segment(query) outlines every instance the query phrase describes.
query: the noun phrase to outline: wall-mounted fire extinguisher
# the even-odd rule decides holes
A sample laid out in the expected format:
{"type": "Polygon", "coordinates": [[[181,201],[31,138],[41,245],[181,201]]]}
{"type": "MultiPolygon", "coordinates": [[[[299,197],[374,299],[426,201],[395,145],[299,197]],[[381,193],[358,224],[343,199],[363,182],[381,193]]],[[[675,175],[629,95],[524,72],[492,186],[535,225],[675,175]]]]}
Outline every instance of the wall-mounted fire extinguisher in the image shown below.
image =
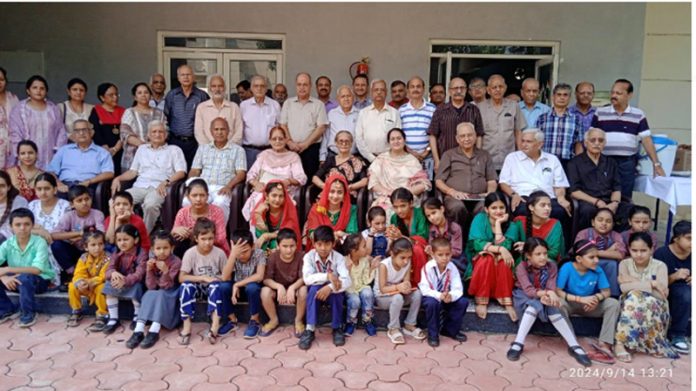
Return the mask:
{"type": "Polygon", "coordinates": [[[353,63],[349,66],[349,74],[352,80],[356,75],[368,75],[369,71],[369,57],[365,57],[360,60],[353,63]]]}

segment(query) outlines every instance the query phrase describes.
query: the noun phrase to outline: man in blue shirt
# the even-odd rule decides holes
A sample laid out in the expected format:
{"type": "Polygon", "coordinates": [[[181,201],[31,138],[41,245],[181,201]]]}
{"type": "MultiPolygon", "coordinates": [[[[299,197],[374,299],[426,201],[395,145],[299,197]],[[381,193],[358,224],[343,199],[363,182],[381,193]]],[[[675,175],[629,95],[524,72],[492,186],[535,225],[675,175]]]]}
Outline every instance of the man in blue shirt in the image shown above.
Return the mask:
{"type": "Polygon", "coordinates": [[[528,78],[523,81],[521,91],[522,99],[519,103],[519,107],[527,122],[527,127],[533,128],[537,127],[537,120],[541,114],[547,113],[551,111],[550,107],[547,105],[538,101],[540,91],[539,82],[533,78],[528,78]]]}

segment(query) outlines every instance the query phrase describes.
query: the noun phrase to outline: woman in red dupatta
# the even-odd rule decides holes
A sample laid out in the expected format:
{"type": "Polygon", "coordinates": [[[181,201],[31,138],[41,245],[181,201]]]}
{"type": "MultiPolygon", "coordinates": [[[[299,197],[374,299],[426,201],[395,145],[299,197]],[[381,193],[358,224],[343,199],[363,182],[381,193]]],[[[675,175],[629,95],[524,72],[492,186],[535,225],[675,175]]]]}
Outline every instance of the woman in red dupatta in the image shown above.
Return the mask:
{"type": "Polygon", "coordinates": [[[288,228],[294,231],[298,239],[301,238],[296,206],[286,189],[281,180],[274,179],[268,182],[265,188],[261,199],[254,208],[251,218],[251,227],[256,237],[256,247],[266,251],[277,249],[277,235],[279,230],[283,228],[288,228]]]}
{"type": "Polygon", "coordinates": [[[115,175],[121,174],[121,163],[123,151],[123,143],[120,138],[120,133],[121,119],[126,109],[118,105],[118,89],[113,83],[103,83],[98,86],[97,93],[99,99],[101,103],[94,106],[88,120],[92,125],[95,131],[93,140],[96,145],[105,148],[112,156],[114,164],[115,175]]]}
{"type": "Polygon", "coordinates": [[[313,247],[312,235],[314,230],[321,225],[326,225],[331,226],[334,230],[334,234],[338,244],[346,235],[358,232],[357,217],[357,206],[351,204],[349,188],[346,178],[342,175],[338,173],[333,173],[327,179],[319,199],[312,207],[308,215],[304,233],[306,238],[305,247],[305,251],[310,251],[313,247]]]}

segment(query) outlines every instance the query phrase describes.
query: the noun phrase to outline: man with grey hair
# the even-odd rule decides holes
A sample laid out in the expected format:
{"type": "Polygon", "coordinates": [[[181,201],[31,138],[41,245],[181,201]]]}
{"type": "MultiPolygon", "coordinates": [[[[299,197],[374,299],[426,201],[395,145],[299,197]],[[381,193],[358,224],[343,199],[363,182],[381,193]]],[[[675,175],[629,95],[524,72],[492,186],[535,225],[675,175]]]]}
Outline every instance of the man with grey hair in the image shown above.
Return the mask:
{"type": "MultiPolygon", "coordinates": [[[[354,98],[351,88],[347,85],[341,85],[337,91],[337,96],[338,106],[328,112],[328,116],[329,124],[328,129],[323,138],[320,151],[320,161],[325,162],[329,155],[336,155],[338,152],[335,142],[335,138],[338,132],[344,130],[350,132],[354,140],[355,136],[355,131],[359,110],[353,106],[354,98]]],[[[352,154],[357,153],[357,148],[353,142],[352,154]]]]}
{"type": "MultiPolygon", "coordinates": [[[[272,97],[280,106],[284,106],[283,105],[288,96],[287,89],[285,85],[281,83],[277,83],[274,88],[272,93],[272,97]]],[[[252,82],[252,86],[253,88],[253,84],[252,82]]]]}
{"type": "Polygon", "coordinates": [[[149,143],[141,145],[137,150],[132,164],[129,170],[114,178],[111,188],[113,194],[120,190],[122,181],[129,181],[137,178],[132,187],[127,190],[133,197],[134,204],[142,204],[144,222],[148,232],[152,231],[158,218],[167,193],[167,189],[170,185],[186,176],[186,161],[182,150],[178,146],[166,144],[167,134],[166,126],[162,121],[156,120],[148,123],[148,137],[149,143]]]}
{"type": "Polygon", "coordinates": [[[166,89],[166,79],[161,73],[155,73],[150,77],[150,81],[149,85],[152,92],[152,95],[149,103],[150,107],[160,109],[158,110],[164,111],[165,103],[164,97],[164,92],[166,89]]]}
{"type": "Polygon", "coordinates": [[[243,121],[243,145],[246,155],[247,167],[251,167],[255,161],[259,153],[269,147],[269,133],[272,128],[277,125],[280,119],[281,106],[278,102],[265,96],[267,87],[266,80],[263,76],[256,75],[251,78],[251,88],[253,95],[252,99],[248,99],[241,103],[240,108],[243,121]]]}
{"type": "Polygon", "coordinates": [[[401,128],[401,118],[398,110],[386,104],[387,85],[386,81],[380,79],[372,80],[370,91],[371,91],[372,103],[359,112],[355,132],[355,139],[357,147],[362,157],[371,162],[380,154],[389,150],[389,144],[387,138],[388,132],[393,128],[401,128]]]}
{"type": "Polygon", "coordinates": [[[210,125],[213,120],[220,117],[225,119],[228,123],[230,133],[227,141],[240,145],[242,140],[243,126],[240,109],[237,104],[226,99],[226,90],[224,78],[220,75],[211,75],[208,81],[208,91],[211,96],[210,99],[199,104],[196,109],[194,131],[196,140],[200,146],[210,144],[213,140],[213,136],[211,132],[210,125]]]}
{"type": "Polygon", "coordinates": [[[565,171],[568,161],[574,156],[582,153],[582,137],[583,133],[581,120],[578,116],[568,110],[571,93],[571,86],[564,83],[559,83],[554,87],[552,97],[553,107],[551,111],[540,115],[537,121],[537,126],[544,134],[544,144],[542,148],[543,151],[554,155],[559,159],[565,171]]]}
{"type": "Polygon", "coordinates": [[[549,106],[538,101],[540,93],[540,86],[538,81],[533,78],[528,78],[523,81],[520,93],[521,93],[522,100],[518,103],[521,111],[525,118],[528,127],[538,127],[537,122],[540,115],[547,113],[551,110],[549,106]]]}

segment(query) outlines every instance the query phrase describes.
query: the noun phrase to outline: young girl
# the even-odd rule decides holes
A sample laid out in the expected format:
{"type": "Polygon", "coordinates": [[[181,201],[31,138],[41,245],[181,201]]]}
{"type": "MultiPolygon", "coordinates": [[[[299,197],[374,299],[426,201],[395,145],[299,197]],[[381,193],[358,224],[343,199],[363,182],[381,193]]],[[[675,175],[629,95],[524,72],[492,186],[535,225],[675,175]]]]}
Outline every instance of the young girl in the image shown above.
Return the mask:
{"type": "Polygon", "coordinates": [[[563,229],[559,221],[550,217],[551,211],[551,198],[543,191],[534,191],[528,198],[526,206],[527,210],[526,216],[519,216],[514,219],[507,231],[505,235],[513,244],[513,249],[519,254],[515,263],[519,263],[523,257],[522,252],[525,239],[533,236],[544,239],[548,245],[548,256],[551,261],[559,262],[561,257],[565,255],[565,247],[563,233],[563,229]]]}
{"type": "Polygon", "coordinates": [[[36,166],[38,155],[38,147],[32,140],[22,140],[17,145],[17,151],[18,163],[16,166],[8,168],[7,171],[11,178],[13,184],[18,190],[21,196],[28,201],[36,200],[37,198],[34,186],[36,177],[43,172],[36,166]]]}
{"type": "Polygon", "coordinates": [[[115,240],[115,231],[121,226],[125,224],[130,224],[136,227],[140,233],[141,247],[144,251],[149,252],[151,245],[148,229],[146,227],[142,218],[133,212],[133,197],[128,191],[118,191],[113,194],[109,204],[109,213],[104,222],[106,229],[105,235],[108,243],[107,247],[111,247],[113,251],[115,240]]]}
{"type": "Polygon", "coordinates": [[[421,292],[411,284],[409,276],[411,271],[411,259],[413,255],[413,244],[407,239],[402,237],[397,239],[391,244],[389,257],[380,262],[377,273],[377,282],[374,287],[374,294],[378,307],[389,310],[389,319],[387,335],[393,344],[404,344],[405,342],[400,323],[400,315],[404,304],[409,305],[408,313],[405,319],[403,332],[419,340],[425,339],[426,335],[420,328],[416,327],[416,321],[421,302],[421,292]]]}
{"type": "Polygon", "coordinates": [[[657,245],[657,237],[655,233],[650,230],[652,220],[651,219],[651,213],[649,208],[639,205],[633,205],[629,210],[628,217],[629,215],[628,221],[631,228],[622,232],[621,235],[624,245],[628,247],[629,236],[635,232],[645,232],[649,234],[653,243],[652,250],[654,251],[657,245]]]}
{"type": "Polygon", "coordinates": [[[372,321],[374,302],[374,295],[371,286],[375,276],[375,270],[379,264],[379,260],[367,256],[367,251],[366,240],[359,234],[351,234],[345,240],[343,244],[343,254],[347,260],[347,267],[349,271],[352,284],[347,290],[347,306],[348,318],[345,329],[345,334],[349,336],[353,334],[357,323],[358,310],[362,309],[363,319],[363,324],[368,335],[372,336],[376,335],[376,327],[372,321]]]}
{"type": "Polygon", "coordinates": [[[89,331],[98,332],[103,330],[106,323],[106,319],[108,314],[106,300],[102,292],[105,281],[105,275],[110,261],[105,251],[105,237],[103,232],[97,230],[84,232],[83,239],[87,252],[81,256],[77,263],[72,281],[69,286],[68,296],[72,312],[67,322],[68,327],[77,327],[82,319],[82,306],[81,297],[86,296],[91,304],[96,304],[97,308],[95,322],[89,327],[89,331]]]}
{"type": "Polygon", "coordinates": [[[668,291],[668,273],[666,265],[652,257],[652,240],[647,232],[633,232],[629,238],[629,244],[630,257],[622,261],[619,266],[619,282],[623,293],[621,297],[621,312],[617,326],[615,350],[616,358],[623,362],[631,362],[631,356],[626,349],[648,353],[656,357],[678,358],[679,354],[671,346],[667,337],[667,331],[670,321],[669,305],[667,301],[668,291]]]}
{"type": "Polygon", "coordinates": [[[152,251],[154,256],[147,261],[145,282],[148,290],[142,297],[142,301],[133,335],[126,343],[127,347],[133,349],[139,345],[144,349],[152,347],[159,339],[159,332],[162,326],[168,329],[174,329],[178,324],[180,319],[177,306],[178,294],[178,277],[181,266],[181,260],[173,254],[174,240],[168,232],[158,231],[153,236],[153,244],[152,251]],[[147,334],[144,335],[146,321],[152,322],[147,334]]]}
{"type": "Polygon", "coordinates": [[[413,287],[416,287],[420,281],[421,274],[421,270],[428,260],[425,251],[427,245],[428,229],[428,223],[423,211],[420,207],[414,207],[414,196],[407,188],[398,188],[392,192],[390,199],[394,212],[390,221],[391,225],[387,229],[387,237],[391,240],[395,240],[401,237],[407,237],[413,244],[413,249],[410,280],[413,287]]]}
{"type": "Polygon", "coordinates": [[[442,237],[449,241],[451,246],[451,253],[452,261],[462,273],[466,268],[465,258],[463,252],[463,243],[461,226],[455,222],[448,221],[445,215],[445,209],[443,204],[439,198],[431,197],[426,200],[423,204],[423,208],[426,218],[430,222],[429,235],[428,239],[430,244],[436,237],[442,237]]]}
{"type": "Polygon", "coordinates": [[[113,256],[105,275],[107,281],[102,292],[106,297],[109,319],[103,330],[105,334],[112,334],[119,326],[119,312],[118,307],[119,299],[129,299],[133,302],[134,312],[133,319],[131,323],[131,330],[135,328],[141,300],[143,293],[143,282],[148,254],[140,248],[140,233],[133,225],[127,224],[116,229],[116,242],[119,252],[113,256]]]}
{"type": "Polygon", "coordinates": [[[471,261],[467,265],[465,280],[471,280],[468,291],[475,299],[477,316],[482,319],[486,318],[488,305],[490,297],[497,299],[506,309],[510,317],[514,322],[518,317],[512,305],[512,290],[513,284],[512,267],[514,263],[514,259],[510,252],[511,241],[504,234],[508,228],[510,212],[505,196],[498,191],[487,195],[484,201],[484,210],[476,215],[472,222],[466,249],[467,258],[471,261]]]}
{"type": "Polygon", "coordinates": [[[10,226],[9,217],[11,212],[16,209],[22,207],[27,207],[28,203],[26,199],[20,195],[18,190],[13,186],[9,175],[4,171],[0,170],[0,243],[4,242],[5,240],[13,235],[10,226]]]}
{"type": "Polygon", "coordinates": [[[336,173],[330,175],[327,179],[319,199],[310,209],[305,226],[306,241],[305,251],[310,251],[313,246],[312,239],[312,234],[315,229],[322,225],[327,225],[333,227],[337,242],[340,243],[345,236],[358,232],[357,211],[357,206],[351,204],[350,192],[348,190],[348,183],[343,175],[336,173]]]}
{"type": "Polygon", "coordinates": [[[301,237],[296,207],[281,180],[271,180],[265,187],[262,199],[256,206],[252,214],[250,227],[252,232],[256,238],[256,247],[268,251],[277,247],[277,238],[278,230],[282,228],[288,228],[293,230],[299,239],[301,237]]]}
{"type": "Polygon", "coordinates": [[[556,264],[548,261],[548,247],[544,240],[534,237],[526,239],[523,251],[525,258],[515,269],[516,281],[513,297],[515,309],[521,318],[516,338],[507,354],[507,358],[511,361],[517,361],[522,353],[526,337],[537,318],[544,322],[550,322],[561,335],[569,346],[568,352],[583,366],[591,366],[591,361],[584,350],[579,344],[567,320],[562,316],[559,308],[561,303],[555,291],[557,274],[558,270],[556,264]]]}
{"type": "Polygon", "coordinates": [[[612,297],[617,297],[621,294],[617,280],[618,272],[618,263],[626,257],[626,248],[620,234],[614,231],[613,232],[614,214],[609,208],[599,208],[596,212],[591,221],[592,227],[584,229],[577,234],[575,241],[582,240],[594,241],[598,249],[599,265],[604,271],[609,281],[611,294],[612,297]]]}
{"type": "Polygon", "coordinates": [[[386,235],[386,230],[387,226],[386,221],[386,212],[381,206],[376,206],[369,209],[367,215],[368,228],[362,231],[362,234],[366,241],[367,251],[372,257],[377,257],[386,258],[388,249],[390,242],[386,235]]]}

